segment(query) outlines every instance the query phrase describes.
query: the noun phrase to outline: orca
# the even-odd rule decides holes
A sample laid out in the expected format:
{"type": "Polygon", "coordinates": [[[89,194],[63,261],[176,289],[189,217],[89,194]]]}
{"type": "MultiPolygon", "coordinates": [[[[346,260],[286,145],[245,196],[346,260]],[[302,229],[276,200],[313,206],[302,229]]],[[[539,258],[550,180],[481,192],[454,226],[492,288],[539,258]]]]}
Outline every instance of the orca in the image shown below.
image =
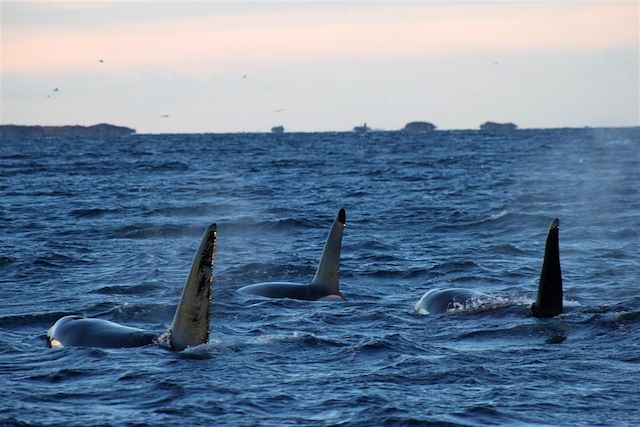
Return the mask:
{"type": "Polygon", "coordinates": [[[342,207],[337,214],[330,230],[313,280],[308,284],[302,284],[283,282],[270,282],[248,285],[238,289],[238,292],[272,298],[285,298],[301,300],[345,300],[339,289],[339,268],[342,239],[346,221],[346,212],[342,207]]]}
{"type": "MultiPolygon", "coordinates": [[[[531,305],[529,312],[530,316],[543,318],[554,317],[563,312],[563,291],[559,252],[559,221],[556,217],[550,224],[547,236],[543,264],[540,276],[536,302],[531,305]]],[[[425,293],[414,306],[415,312],[422,314],[433,314],[442,313],[458,307],[477,306],[490,302],[492,298],[488,295],[467,289],[454,288],[434,289],[425,293]]]]}
{"type": "Polygon", "coordinates": [[[139,347],[154,343],[171,350],[179,351],[208,342],[210,319],[211,291],[213,280],[213,268],[216,249],[217,225],[212,223],[206,230],[194,258],[169,330],[163,333],[156,333],[118,324],[110,321],[73,315],[62,317],[47,332],[48,344],[53,348],[64,346],[75,346],[109,348],[139,347]]]}

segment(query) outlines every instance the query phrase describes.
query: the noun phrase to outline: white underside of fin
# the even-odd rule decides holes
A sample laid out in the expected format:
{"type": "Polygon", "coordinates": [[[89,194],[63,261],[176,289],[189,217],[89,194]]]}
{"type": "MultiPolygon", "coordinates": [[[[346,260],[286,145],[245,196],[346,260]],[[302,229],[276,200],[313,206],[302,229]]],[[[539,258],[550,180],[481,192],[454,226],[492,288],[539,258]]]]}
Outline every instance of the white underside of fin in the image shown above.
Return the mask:
{"type": "Polygon", "coordinates": [[[175,350],[182,350],[186,348],[208,342],[210,316],[212,273],[215,255],[216,235],[216,225],[212,224],[207,230],[204,235],[199,248],[195,255],[188,277],[184,286],[182,295],[169,332],[164,336],[169,339],[171,348],[175,350]]]}

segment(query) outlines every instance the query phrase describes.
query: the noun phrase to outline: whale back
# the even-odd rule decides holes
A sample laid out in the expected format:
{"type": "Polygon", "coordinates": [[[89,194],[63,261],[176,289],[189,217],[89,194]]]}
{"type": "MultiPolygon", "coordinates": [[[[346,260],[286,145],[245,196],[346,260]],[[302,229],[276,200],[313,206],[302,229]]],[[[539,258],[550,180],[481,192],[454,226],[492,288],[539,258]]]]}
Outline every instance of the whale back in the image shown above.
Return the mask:
{"type": "Polygon", "coordinates": [[[552,222],[549,228],[546,243],[544,259],[540,277],[538,291],[536,301],[531,307],[531,314],[536,317],[553,317],[563,313],[563,290],[559,251],[559,221],[556,217],[552,222]]]}
{"type": "Polygon", "coordinates": [[[427,291],[414,305],[414,311],[419,314],[434,314],[445,313],[450,310],[459,309],[472,309],[481,305],[483,301],[491,300],[489,296],[479,292],[461,288],[449,288],[443,289],[437,288],[427,291]]]}
{"type": "Polygon", "coordinates": [[[76,346],[110,348],[136,347],[152,344],[158,338],[158,333],[148,332],[141,329],[125,326],[106,320],[101,319],[85,318],[81,316],[65,316],[57,321],[48,331],[47,334],[49,345],[53,348],[61,346],[76,346]]]}
{"type": "Polygon", "coordinates": [[[341,247],[343,234],[346,222],[346,213],[344,208],[341,208],[336,216],[328,235],[315,275],[310,285],[311,293],[319,298],[329,295],[341,295],[339,289],[339,270],[341,247]]]}
{"type": "Polygon", "coordinates": [[[211,290],[213,279],[213,268],[215,256],[217,232],[216,224],[211,224],[205,232],[200,245],[195,255],[177,308],[169,331],[159,338],[159,343],[174,350],[182,350],[188,347],[208,343],[210,318],[211,290]]]}
{"type": "Polygon", "coordinates": [[[272,298],[287,298],[301,300],[313,300],[314,298],[310,291],[310,286],[306,285],[286,282],[264,282],[245,286],[239,289],[238,292],[246,294],[262,296],[272,298]]]}

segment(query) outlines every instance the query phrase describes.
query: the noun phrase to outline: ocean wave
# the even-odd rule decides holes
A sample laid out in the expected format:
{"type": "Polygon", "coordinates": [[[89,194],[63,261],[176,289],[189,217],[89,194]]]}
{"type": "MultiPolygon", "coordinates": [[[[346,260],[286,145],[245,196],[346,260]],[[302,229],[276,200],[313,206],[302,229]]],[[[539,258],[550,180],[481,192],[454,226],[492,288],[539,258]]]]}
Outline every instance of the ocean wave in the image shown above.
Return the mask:
{"type": "Polygon", "coordinates": [[[623,230],[608,231],[608,237],[614,240],[618,240],[637,239],[640,235],[637,231],[630,229],[621,229],[623,230]]]}
{"type": "Polygon", "coordinates": [[[143,295],[155,292],[157,291],[157,286],[150,284],[139,284],[141,285],[125,286],[120,286],[116,285],[108,286],[101,287],[97,289],[89,291],[89,293],[101,294],[110,295],[143,295]]]}
{"type": "Polygon", "coordinates": [[[307,265],[300,265],[269,263],[252,262],[241,266],[228,268],[216,276],[227,283],[241,285],[245,285],[255,283],[273,281],[294,281],[301,280],[301,283],[310,281],[315,271],[315,266],[307,265]]]}
{"type": "Polygon", "coordinates": [[[479,269],[479,265],[472,261],[453,261],[449,262],[445,262],[434,266],[428,269],[429,273],[444,274],[448,274],[452,273],[473,271],[479,269]]]}
{"type": "Polygon", "coordinates": [[[5,255],[1,255],[3,256],[0,256],[0,267],[7,266],[15,262],[16,260],[15,258],[10,256],[5,255]]]}
{"type": "Polygon", "coordinates": [[[143,160],[145,161],[138,161],[133,164],[133,168],[140,170],[155,172],[185,171],[190,170],[190,165],[184,162],[178,161],[165,161],[160,163],[151,161],[143,160]]]}
{"type": "Polygon", "coordinates": [[[496,425],[500,424],[507,425],[513,423],[518,424],[514,419],[509,416],[499,408],[489,403],[484,404],[476,404],[456,412],[451,415],[454,420],[459,421],[463,424],[469,422],[478,425],[496,425]]]}
{"type": "Polygon", "coordinates": [[[414,267],[414,268],[403,269],[400,274],[400,276],[404,279],[412,279],[425,278],[429,276],[429,271],[425,268],[414,267]]]}
{"type": "Polygon", "coordinates": [[[145,212],[145,216],[154,217],[159,215],[171,217],[187,218],[197,216],[205,216],[212,217],[217,213],[232,208],[232,205],[215,203],[217,204],[197,204],[185,206],[168,206],[151,209],[147,212],[145,212]]]}
{"type": "Polygon", "coordinates": [[[76,218],[97,218],[102,217],[106,215],[113,214],[118,214],[118,210],[114,209],[90,208],[86,209],[75,209],[69,212],[69,216],[76,218]]]}
{"type": "Polygon", "coordinates": [[[133,303],[115,304],[106,310],[98,304],[87,311],[97,313],[91,316],[104,317],[116,322],[125,324],[133,322],[140,324],[152,324],[158,326],[171,321],[176,309],[176,302],[163,304],[161,303],[133,303]]]}
{"type": "Polygon", "coordinates": [[[32,327],[41,327],[48,324],[47,328],[60,318],[74,313],[58,311],[56,312],[27,313],[16,315],[12,315],[0,317],[0,328],[7,329],[18,329],[32,327]]]}
{"type": "MultiPolygon", "coordinates": [[[[405,277],[406,270],[402,268],[398,267],[399,268],[385,268],[387,269],[376,268],[369,270],[364,270],[359,273],[363,276],[368,276],[374,278],[381,278],[379,279],[388,278],[405,277]]],[[[375,260],[372,261],[375,263],[375,260]]]]}
{"type": "Polygon", "coordinates": [[[257,221],[245,219],[238,221],[230,221],[224,224],[225,229],[230,232],[264,231],[286,231],[315,228],[316,229],[320,227],[317,223],[307,219],[291,218],[286,218],[284,219],[265,221],[257,221]]]}
{"type": "Polygon", "coordinates": [[[509,255],[523,255],[527,254],[527,252],[514,246],[511,244],[502,244],[493,246],[487,250],[500,254],[509,255]]]}
{"type": "Polygon", "coordinates": [[[606,305],[595,307],[585,307],[584,312],[588,317],[581,323],[599,328],[612,329],[618,329],[625,326],[632,325],[640,322],[640,311],[635,303],[639,299],[635,298],[634,300],[612,305],[606,305]]]}
{"type": "Polygon", "coordinates": [[[357,353],[368,354],[372,354],[394,352],[400,352],[406,349],[415,347],[415,343],[403,334],[396,332],[378,335],[361,337],[353,347],[353,351],[357,353]]]}
{"type": "Polygon", "coordinates": [[[635,310],[633,311],[623,311],[596,315],[589,319],[589,323],[595,324],[595,325],[609,329],[617,329],[625,325],[639,323],[640,321],[640,311],[635,310]]]}
{"type": "Polygon", "coordinates": [[[340,347],[347,345],[343,343],[329,338],[319,337],[315,333],[295,331],[289,335],[273,335],[271,334],[263,335],[252,340],[252,343],[260,345],[269,345],[287,343],[297,344],[303,346],[317,346],[340,347]]]}
{"type": "Polygon", "coordinates": [[[457,222],[446,225],[437,225],[433,227],[433,232],[445,232],[453,230],[461,231],[466,230],[470,230],[483,229],[490,226],[514,226],[521,227],[525,225],[535,224],[535,226],[542,227],[547,226],[553,216],[549,216],[530,214],[511,212],[507,210],[503,210],[490,215],[482,219],[473,221],[465,221],[457,222]]]}
{"type": "Polygon", "coordinates": [[[87,369],[67,368],[63,368],[52,372],[48,372],[41,374],[35,374],[30,376],[28,380],[53,384],[64,382],[75,381],[93,377],[96,373],[98,369],[87,369]]]}
{"type": "Polygon", "coordinates": [[[550,344],[563,342],[566,337],[572,328],[570,324],[564,323],[557,319],[553,322],[539,322],[538,319],[532,318],[526,323],[521,323],[514,325],[511,322],[501,327],[494,327],[490,329],[478,329],[466,332],[459,333],[458,338],[462,340],[474,340],[479,338],[496,340],[497,339],[510,341],[519,340],[529,341],[533,337],[541,337],[546,340],[550,340],[550,344]]]}
{"type": "Polygon", "coordinates": [[[54,268],[67,268],[70,266],[77,265],[90,264],[93,260],[82,258],[77,257],[56,252],[50,252],[52,253],[42,254],[36,258],[32,261],[34,265],[43,267],[54,268]]]}
{"type": "Polygon", "coordinates": [[[163,224],[159,225],[147,224],[136,224],[119,227],[111,232],[111,238],[144,239],[169,238],[174,237],[190,237],[199,236],[203,231],[203,227],[190,224],[177,225],[173,224],[163,224]]]}

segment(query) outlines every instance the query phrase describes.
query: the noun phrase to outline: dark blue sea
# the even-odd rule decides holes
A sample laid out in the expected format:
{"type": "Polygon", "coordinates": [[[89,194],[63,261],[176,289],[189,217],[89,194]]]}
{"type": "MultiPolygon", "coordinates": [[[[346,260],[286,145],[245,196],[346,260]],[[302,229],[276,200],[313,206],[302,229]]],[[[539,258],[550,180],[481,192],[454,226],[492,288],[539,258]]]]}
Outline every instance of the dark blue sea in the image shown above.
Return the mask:
{"type": "Polygon", "coordinates": [[[0,141],[0,425],[319,425],[490,425],[637,426],[640,422],[640,128],[521,130],[499,136],[470,131],[439,131],[424,136],[397,132],[341,133],[142,135],[111,139],[80,138],[0,141]],[[129,349],[48,348],[45,332],[61,315],[82,314],[159,332],[168,328],[194,253],[207,224],[219,224],[209,344],[174,353],[154,345],[129,349]],[[267,299],[235,292],[240,286],[265,281],[310,282],[330,226],[340,206],[347,210],[347,225],[343,241],[340,285],[347,302],[318,302],[267,299]],[[550,320],[526,315],[536,292],[548,225],[557,216],[560,220],[560,246],[566,313],[550,320]],[[414,314],[413,304],[430,288],[458,286],[490,294],[495,300],[487,308],[464,307],[442,315],[414,314]]]}

